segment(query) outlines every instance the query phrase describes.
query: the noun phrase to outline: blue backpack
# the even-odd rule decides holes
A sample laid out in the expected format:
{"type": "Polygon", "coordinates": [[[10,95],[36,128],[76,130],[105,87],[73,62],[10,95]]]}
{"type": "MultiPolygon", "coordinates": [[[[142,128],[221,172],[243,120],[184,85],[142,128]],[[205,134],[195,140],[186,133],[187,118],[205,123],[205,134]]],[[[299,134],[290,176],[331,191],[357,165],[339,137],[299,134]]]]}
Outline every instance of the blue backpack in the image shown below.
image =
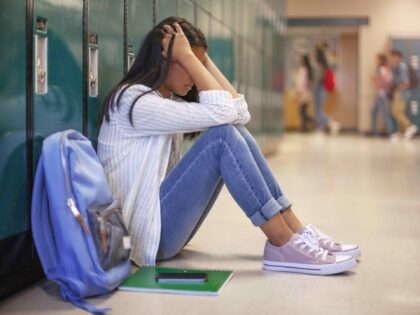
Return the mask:
{"type": "Polygon", "coordinates": [[[57,283],[60,287],[61,296],[66,300],[81,308],[93,313],[106,313],[110,308],[99,309],[85,302],[83,298],[108,293],[129,276],[131,269],[131,264],[129,259],[130,249],[129,235],[123,221],[118,201],[114,201],[103,169],[89,140],[73,129],[53,134],[44,140],[42,150],[35,177],[32,202],[32,232],[37,251],[44,271],[48,279],[57,283]]]}

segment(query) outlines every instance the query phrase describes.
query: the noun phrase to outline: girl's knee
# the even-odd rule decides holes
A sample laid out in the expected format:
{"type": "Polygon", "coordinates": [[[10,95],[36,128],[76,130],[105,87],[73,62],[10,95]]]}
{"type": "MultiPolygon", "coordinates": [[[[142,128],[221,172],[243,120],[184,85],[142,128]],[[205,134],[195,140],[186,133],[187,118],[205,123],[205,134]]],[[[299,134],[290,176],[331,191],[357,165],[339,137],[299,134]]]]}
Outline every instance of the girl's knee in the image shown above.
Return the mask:
{"type": "Polygon", "coordinates": [[[219,132],[226,133],[230,132],[236,128],[233,125],[229,124],[224,124],[222,125],[214,126],[209,128],[208,131],[219,132]]]}
{"type": "Polygon", "coordinates": [[[242,135],[246,134],[247,133],[247,129],[242,125],[234,125],[233,127],[242,135]]]}
{"type": "Polygon", "coordinates": [[[213,133],[222,138],[225,139],[232,137],[240,137],[240,134],[236,127],[230,124],[224,124],[226,125],[215,126],[208,129],[208,133],[209,132],[213,133]]]}
{"type": "Polygon", "coordinates": [[[240,147],[247,147],[246,141],[239,131],[237,130],[235,126],[228,124],[222,125],[209,128],[206,132],[207,141],[211,142],[215,144],[217,149],[214,153],[218,156],[220,154],[220,150],[228,146],[232,149],[240,147]]]}

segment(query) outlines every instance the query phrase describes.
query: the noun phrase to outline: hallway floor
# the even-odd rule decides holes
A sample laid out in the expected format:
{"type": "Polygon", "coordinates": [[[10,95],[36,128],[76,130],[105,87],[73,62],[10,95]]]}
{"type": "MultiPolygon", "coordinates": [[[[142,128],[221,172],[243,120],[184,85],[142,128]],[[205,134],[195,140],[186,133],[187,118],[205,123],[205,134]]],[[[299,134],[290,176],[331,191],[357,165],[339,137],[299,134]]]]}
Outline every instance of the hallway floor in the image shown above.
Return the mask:
{"type": "MultiPolygon", "coordinates": [[[[286,134],[281,141],[276,155],[268,158],[269,162],[284,192],[294,204],[294,209],[304,223],[313,223],[338,240],[360,244],[362,254],[357,267],[348,273],[334,276],[314,276],[263,271],[261,258],[265,237],[259,230],[254,228],[225,189],[197,235],[178,257],[164,264],[171,266],[229,268],[234,269],[234,277],[222,291],[219,297],[193,296],[124,292],[116,292],[104,298],[89,299],[95,305],[113,307],[111,314],[168,314],[172,315],[257,314],[340,314],[420,314],[420,139],[404,142],[393,143],[386,139],[375,139],[352,135],[333,137],[314,135],[286,134]]],[[[56,297],[56,287],[47,281],[43,280],[0,303],[0,314],[87,314],[56,297]]]]}

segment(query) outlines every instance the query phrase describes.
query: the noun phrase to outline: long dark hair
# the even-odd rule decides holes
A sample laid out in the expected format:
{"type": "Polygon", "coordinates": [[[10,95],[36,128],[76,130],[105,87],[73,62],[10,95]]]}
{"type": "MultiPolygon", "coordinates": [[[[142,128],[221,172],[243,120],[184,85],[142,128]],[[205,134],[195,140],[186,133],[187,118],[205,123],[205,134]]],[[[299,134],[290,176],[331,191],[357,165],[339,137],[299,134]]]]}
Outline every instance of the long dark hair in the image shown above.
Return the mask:
{"type": "Polygon", "coordinates": [[[322,48],[320,47],[316,47],[315,56],[315,58],[318,64],[324,69],[328,68],[329,67],[327,59],[325,54],[322,48]]]}
{"type": "Polygon", "coordinates": [[[306,54],[302,56],[302,64],[307,70],[308,78],[309,82],[312,82],[313,80],[313,72],[312,67],[309,58],[310,57],[306,54]]]}
{"type": "Polygon", "coordinates": [[[383,66],[387,66],[388,64],[387,56],[385,54],[381,53],[377,55],[378,65],[378,69],[383,66]]]}
{"type": "MultiPolygon", "coordinates": [[[[174,37],[170,40],[166,60],[162,55],[162,40],[165,33],[162,25],[172,25],[177,22],[181,27],[191,46],[192,47],[201,47],[207,50],[208,45],[204,35],[201,31],[185,19],[177,17],[168,17],[155,26],[147,35],[133,64],[130,69],[123,78],[106,97],[103,102],[101,115],[108,123],[110,118],[110,111],[118,109],[120,99],[124,92],[131,86],[137,84],[142,84],[152,89],[140,95],[132,101],[129,113],[129,120],[133,126],[132,115],[133,109],[137,100],[147,94],[157,90],[165,81],[168,75],[170,65],[172,58],[172,50],[174,37]],[[121,91],[115,101],[115,96],[121,88],[121,91]]],[[[195,86],[187,94],[181,98],[189,102],[198,102],[198,92],[195,86]]]]}

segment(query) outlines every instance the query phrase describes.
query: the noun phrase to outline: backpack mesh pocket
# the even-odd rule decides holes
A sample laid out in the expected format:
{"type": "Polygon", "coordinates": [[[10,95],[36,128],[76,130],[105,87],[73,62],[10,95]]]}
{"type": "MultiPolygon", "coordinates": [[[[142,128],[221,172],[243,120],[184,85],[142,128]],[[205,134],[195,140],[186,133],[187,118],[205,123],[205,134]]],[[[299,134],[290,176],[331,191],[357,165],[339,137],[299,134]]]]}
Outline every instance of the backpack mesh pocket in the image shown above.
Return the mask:
{"type": "Polygon", "coordinates": [[[115,200],[113,203],[107,206],[95,206],[88,209],[89,220],[90,228],[94,242],[99,261],[103,269],[107,270],[115,266],[128,259],[130,254],[130,237],[127,229],[124,223],[119,203],[115,200]]]}

